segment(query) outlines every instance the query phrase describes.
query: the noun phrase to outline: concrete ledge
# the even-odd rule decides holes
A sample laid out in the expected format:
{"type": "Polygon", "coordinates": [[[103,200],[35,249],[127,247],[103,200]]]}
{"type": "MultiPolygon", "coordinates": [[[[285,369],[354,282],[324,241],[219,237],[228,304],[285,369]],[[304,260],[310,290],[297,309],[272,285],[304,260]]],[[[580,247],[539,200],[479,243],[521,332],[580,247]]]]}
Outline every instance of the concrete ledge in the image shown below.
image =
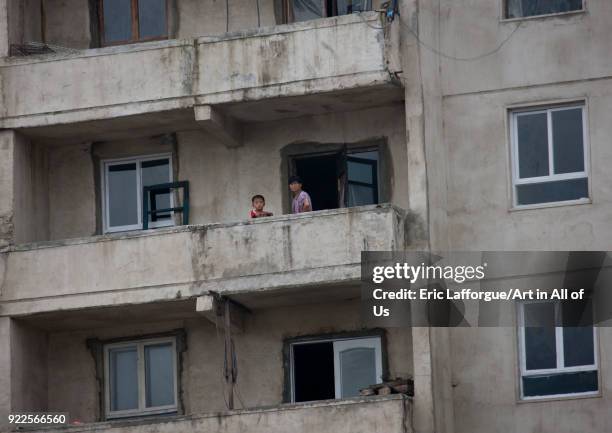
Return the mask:
{"type": "Polygon", "coordinates": [[[251,101],[267,101],[271,107],[255,111],[248,120],[238,117],[244,112],[224,105],[220,114],[241,121],[269,120],[281,98],[326,94],[325,101],[306,101],[310,106],[303,115],[316,111],[316,104],[343,109],[341,94],[335,100],[328,95],[348,89],[360,89],[368,93],[362,108],[387,104],[404,97],[388,68],[389,60],[398,49],[399,42],[389,45],[391,39],[379,25],[378,12],[363,13],[186,40],[172,40],[20,58],[10,58],[0,61],[0,72],[3,78],[0,84],[5,106],[0,118],[0,128],[28,129],[30,133],[43,137],[70,137],[76,133],[61,125],[98,121],[98,135],[89,137],[91,125],[78,129],[78,135],[84,140],[105,138],[99,130],[117,133],[116,126],[103,123],[110,118],[142,116],[140,127],[158,127],[156,118],[146,118],[145,113],[192,109],[190,117],[181,112],[180,122],[183,129],[198,127],[193,111],[194,105],[218,105],[251,101]],[[252,118],[260,111],[267,114],[262,119],[252,118]],[[56,130],[41,130],[53,126],[56,130]],[[382,85],[387,91],[379,92],[382,85]]]}
{"type": "Polygon", "coordinates": [[[401,395],[393,395],[382,397],[365,397],[342,400],[332,400],[239,410],[199,415],[147,418],[96,423],[83,425],[52,428],[28,429],[32,431],[55,433],[66,432],[141,433],[208,432],[243,433],[284,433],[289,431],[299,433],[326,432],[345,433],[409,433],[413,430],[409,424],[411,405],[411,398],[401,395]]]}
{"type": "Polygon", "coordinates": [[[305,291],[333,285],[356,283],[360,277],[361,250],[394,250],[404,247],[404,212],[390,205],[381,205],[323,211],[225,223],[169,228],[49,242],[18,245],[0,256],[0,315],[20,316],[57,310],[68,310],[147,303],[189,298],[212,291],[238,297],[242,302],[258,304],[256,298],[268,293],[305,291]]]}

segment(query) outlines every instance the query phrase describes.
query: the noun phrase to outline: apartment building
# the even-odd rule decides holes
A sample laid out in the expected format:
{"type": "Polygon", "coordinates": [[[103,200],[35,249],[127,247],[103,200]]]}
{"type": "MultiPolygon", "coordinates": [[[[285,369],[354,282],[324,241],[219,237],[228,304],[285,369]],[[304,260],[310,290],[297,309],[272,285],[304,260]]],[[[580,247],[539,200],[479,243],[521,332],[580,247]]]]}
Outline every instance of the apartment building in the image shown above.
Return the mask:
{"type": "Polygon", "coordinates": [[[588,329],[574,339],[560,327],[546,356],[536,357],[520,320],[529,311],[508,306],[516,326],[500,328],[369,328],[361,325],[360,282],[361,251],[437,250],[609,250],[612,189],[608,136],[612,81],[612,4],[607,0],[401,0],[397,2],[279,0],[0,0],[0,428],[10,430],[6,415],[21,412],[68,412],[72,427],[44,431],[149,433],[182,431],[451,433],[612,431],[612,334],[608,328],[588,329]],[[288,178],[299,174],[313,201],[314,212],[292,215],[288,178]],[[413,382],[413,392],[364,397],[359,391],[373,384],[400,378],[413,382]],[[262,193],[272,217],[248,219],[251,197],[262,193]],[[557,387],[535,385],[543,372],[557,387]]]}

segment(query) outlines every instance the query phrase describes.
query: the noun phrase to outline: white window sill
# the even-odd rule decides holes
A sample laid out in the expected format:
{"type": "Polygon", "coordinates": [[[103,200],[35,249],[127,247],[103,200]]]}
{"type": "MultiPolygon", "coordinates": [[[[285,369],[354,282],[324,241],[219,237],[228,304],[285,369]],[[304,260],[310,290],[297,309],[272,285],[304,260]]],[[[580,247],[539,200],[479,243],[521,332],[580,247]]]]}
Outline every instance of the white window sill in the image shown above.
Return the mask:
{"type": "Polygon", "coordinates": [[[499,23],[508,23],[525,21],[536,20],[542,20],[552,18],[586,14],[587,10],[585,9],[563,12],[547,14],[528,16],[524,17],[508,18],[501,18],[499,23]]]}
{"type": "Polygon", "coordinates": [[[601,391],[594,391],[596,392],[579,393],[575,394],[557,395],[545,396],[523,397],[517,400],[517,403],[523,404],[528,403],[537,403],[546,402],[563,401],[580,399],[595,398],[601,398],[602,396],[601,391]]]}
{"type": "Polygon", "coordinates": [[[527,205],[520,205],[514,206],[509,209],[509,212],[514,212],[519,211],[539,209],[552,208],[566,206],[584,205],[588,204],[592,204],[592,201],[589,197],[584,199],[572,200],[557,202],[553,202],[537,204],[527,205]]]}

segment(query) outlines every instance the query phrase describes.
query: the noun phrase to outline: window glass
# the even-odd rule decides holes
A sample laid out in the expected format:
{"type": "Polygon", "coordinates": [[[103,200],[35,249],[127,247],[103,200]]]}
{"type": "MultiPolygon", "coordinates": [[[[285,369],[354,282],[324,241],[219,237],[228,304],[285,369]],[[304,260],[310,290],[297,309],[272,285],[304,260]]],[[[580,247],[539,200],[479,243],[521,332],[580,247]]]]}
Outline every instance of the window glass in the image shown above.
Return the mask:
{"type": "Polygon", "coordinates": [[[365,164],[354,160],[347,160],[348,180],[353,181],[371,184],[373,183],[373,166],[369,164],[365,164]]]}
{"type": "Polygon", "coordinates": [[[564,359],[565,367],[569,367],[591,365],[595,365],[594,352],[594,348],[593,327],[565,327],[563,330],[563,339],[564,359]]]}
{"type": "Polygon", "coordinates": [[[549,169],[548,145],[547,122],[547,113],[535,113],[533,114],[518,114],[517,119],[519,178],[528,178],[549,175],[549,169]]]}
{"type": "Polygon", "coordinates": [[[507,18],[514,18],[565,12],[579,10],[583,9],[582,0],[506,0],[506,14],[507,18]]]}
{"type": "MultiPolygon", "coordinates": [[[[170,167],[169,158],[149,161],[143,161],[141,165],[142,172],[141,174],[143,187],[170,182],[170,167]]],[[[166,209],[171,207],[171,193],[168,189],[166,193],[156,194],[153,197],[154,203],[149,203],[149,209],[166,209]]],[[[172,214],[169,213],[165,214],[158,214],[154,216],[149,215],[149,221],[161,220],[170,218],[172,214]]],[[[150,192],[145,200],[149,201],[150,192]]]]}
{"type": "Polygon", "coordinates": [[[377,383],[376,374],[376,351],[372,348],[352,348],[340,352],[340,362],[341,384],[342,389],[341,394],[343,398],[355,396],[359,395],[360,390],[376,383],[377,383]]]}
{"type": "Polygon", "coordinates": [[[584,156],[583,133],[582,108],[574,108],[568,109],[553,111],[552,116],[553,149],[554,163],[554,173],[558,174],[584,171],[584,156]]]}
{"type": "Polygon", "coordinates": [[[108,167],[107,181],[108,191],[108,211],[110,219],[109,224],[110,227],[116,227],[134,225],[139,224],[138,211],[138,199],[137,186],[136,163],[128,163],[124,164],[115,164],[108,167]]]}
{"type": "Polygon", "coordinates": [[[533,370],[553,368],[557,367],[556,350],[555,323],[554,303],[531,303],[524,305],[524,310],[526,366],[526,370],[533,370]]]}
{"type": "Polygon", "coordinates": [[[323,4],[321,0],[293,0],[293,8],[294,22],[303,21],[315,19],[320,18],[324,16],[323,9],[323,4]]]}
{"type": "Polygon", "coordinates": [[[369,151],[367,152],[352,153],[348,155],[346,160],[347,170],[348,206],[356,206],[374,204],[378,203],[378,151],[369,151]]]}
{"type": "Polygon", "coordinates": [[[522,205],[555,202],[588,198],[588,178],[580,178],[561,181],[548,182],[517,185],[517,204],[522,205]]]}
{"type": "Polygon", "coordinates": [[[338,15],[350,14],[354,12],[361,12],[371,10],[371,1],[365,0],[337,0],[337,11],[338,15]]]}
{"type": "Polygon", "coordinates": [[[166,27],[167,20],[166,15],[166,0],[140,0],[138,3],[138,9],[139,29],[140,39],[155,38],[165,36],[167,32],[166,27]]]}
{"type": "Polygon", "coordinates": [[[165,344],[148,345],[144,346],[145,366],[146,398],[146,406],[150,407],[174,405],[174,374],[173,347],[171,343],[163,343],[165,344]]]}
{"type": "Polygon", "coordinates": [[[104,40],[109,43],[124,41],[128,41],[132,39],[132,23],[131,0],[103,0],[103,7],[104,35],[104,40]]]}
{"type": "Polygon", "coordinates": [[[109,352],[110,386],[110,401],[111,411],[117,411],[134,409],[138,409],[138,390],[137,357],[137,351],[136,347],[112,349],[109,352]]]}
{"type": "Polygon", "coordinates": [[[598,371],[590,371],[570,373],[558,373],[546,375],[540,375],[523,377],[523,395],[526,397],[547,396],[579,393],[594,392],[598,390],[598,371]]]}

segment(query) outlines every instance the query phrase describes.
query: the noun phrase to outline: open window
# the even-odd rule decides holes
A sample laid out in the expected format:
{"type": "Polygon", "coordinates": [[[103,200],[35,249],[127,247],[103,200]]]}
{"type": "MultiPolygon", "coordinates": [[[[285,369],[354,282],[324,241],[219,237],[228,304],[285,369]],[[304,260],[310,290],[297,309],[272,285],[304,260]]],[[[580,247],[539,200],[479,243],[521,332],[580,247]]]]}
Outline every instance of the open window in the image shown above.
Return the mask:
{"type": "Polygon", "coordinates": [[[104,346],[105,399],[106,419],[177,412],[177,382],[177,360],[176,337],[170,337],[108,344],[104,346]]]}
{"type": "Polygon", "coordinates": [[[289,346],[290,368],[290,401],[295,402],[301,402],[317,400],[350,398],[359,395],[360,390],[374,384],[381,383],[383,379],[383,360],[381,336],[364,336],[351,338],[323,338],[291,342],[289,346]]]}
{"type": "MultiPolygon", "coordinates": [[[[172,181],[172,164],[170,155],[156,155],[154,156],[108,160],[102,162],[103,184],[103,219],[105,232],[113,232],[142,229],[143,224],[142,206],[143,194],[143,187],[148,186],[168,183],[172,181]]],[[[146,209],[168,209],[174,207],[174,197],[170,189],[165,192],[155,194],[155,203],[147,203],[146,209]]],[[[165,213],[148,214],[148,227],[154,228],[174,225],[172,211],[165,213]]],[[[149,195],[145,199],[149,199],[149,195]]]]}
{"type": "Polygon", "coordinates": [[[321,18],[350,14],[356,12],[362,12],[372,10],[372,0],[280,0],[282,5],[283,19],[284,23],[298,22],[321,18]]]}
{"type": "Polygon", "coordinates": [[[520,380],[521,399],[525,400],[592,395],[598,394],[599,388],[596,334],[594,326],[563,326],[564,306],[561,302],[525,302],[519,304],[518,314],[519,318],[520,380]]]}
{"type": "Polygon", "coordinates": [[[380,195],[380,177],[381,156],[379,147],[359,148],[348,148],[344,146],[336,150],[291,156],[290,161],[290,172],[302,178],[304,190],[309,193],[312,200],[313,210],[319,210],[378,204],[380,195]]]}
{"type": "Polygon", "coordinates": [[[167,0],[99,0],[99,12],[101,40],[103,46],[125,44],[130,43],[164,39],[168,38],[168,19],[167,0]]]}

